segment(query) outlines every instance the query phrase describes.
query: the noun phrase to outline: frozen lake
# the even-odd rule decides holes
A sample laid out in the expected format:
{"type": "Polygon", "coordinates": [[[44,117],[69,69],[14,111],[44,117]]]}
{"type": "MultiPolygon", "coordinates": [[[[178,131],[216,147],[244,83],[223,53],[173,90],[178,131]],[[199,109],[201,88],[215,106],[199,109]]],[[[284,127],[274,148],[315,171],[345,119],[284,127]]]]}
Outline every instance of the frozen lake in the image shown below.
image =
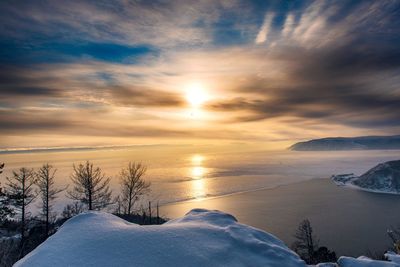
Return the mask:
{"type": "MultiPolygon", "coordinates": [[[[400,151],[355,151],[319,152],[271,151],[259,149],[250,145],[237,144],[219,146],[169,145],[137,146],[86,150],[46,151],[37,152],[9,153],[0,152],[0,161],[6,164],[4,172],[0,178],[1,183],[5,184],[5,176],[10,175],[12,170],[24,167],[38,168],[42,164],[48,162],[58,169],[56,178],[59,186],[64,186],[70,183],[70,175],[72,171],[72,165],[89,160],[101,168],[111,178],[111,186],[115,195],[119,192],[118,175],[121,168],[126,166],[129,161],[141,161],[149,167],[145,178],[152,182],[152,191],[149,199],[163,204],[194,199],[201,199],[234,193],[275,187],[316,178],[327,178],[333,174],[354,172],[356,174],[361,174],[378,163],[400,158],[400,151]]],[[[57,203],[56,208],[60,211],[68,200],[62,194],[57,203]]]]}
{"type": "Polygon", "coordinates": [[[169,205],[162,207],[161,213],[171,218],[180,217],[193,208],[201,208],[222,210],[235,216],[241,222],[268,231],[281,239],[289,246],[293,241],[293,235],[299,223],[306,218],[310,220],[315,234],[320,240],[320,244],[334,250],[340,255],[349,255],[353,256],[366,255],[368,251],[377,252],[383,252],[392,246],[386,230],[392,226],[400,227],[400,196],[365,192],[337,186],[328,179],[314,179],[309,181],[301,182],[269,189],[198,201],[191,201],[169,205]]]}

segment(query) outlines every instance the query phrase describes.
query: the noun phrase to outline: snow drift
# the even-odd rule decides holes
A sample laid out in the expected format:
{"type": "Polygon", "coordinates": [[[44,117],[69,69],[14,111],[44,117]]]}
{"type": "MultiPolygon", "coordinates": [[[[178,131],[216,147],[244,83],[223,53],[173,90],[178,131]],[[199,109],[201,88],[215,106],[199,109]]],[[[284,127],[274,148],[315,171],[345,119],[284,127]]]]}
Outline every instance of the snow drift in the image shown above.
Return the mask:
{"type": "Polygon", "coordinates": [[[356,259],[355,258],[347,257],[340,257],[338,261],[338,266],[341,267],[400,267],[400,265],[394,261],[393,260],[393,259],[397,260],[398,259],[398,255],[394,257],[388,259],[393,261],[383,261],[373,260],[367,257],[363,256],[360,257],[356,259]]]}
{"type": "Polygon", "coordinates": [[[170,221],[163,225],[141,226],[127,222],[111,214],[100,212],[88,212],[77,216],[67,221],[56,234],[52,236],[37,248],[14,265],[17,266],[129,266],[258,266],[283,267],[306,266],[304,262],[279,239],[261,230],[238,223],[233,216],[217,211],[211,211],[200,209],[196,209],[191,211],[182,218],[170,221]]]}
{"type": "MultiPolygon", "coordinates": [[[[218,211],[212,211],[201,209],[194,209],[183,217],[166,223],[162,225],[142,226],[130,223],[109,213],[99,212],[89,212],[76,216],[69,220],[60,228],[58,232],[49,238],[37,248],[15,264],[16,267],[27,266],[32,267],[61,266],[139,266],[143,267],[150,266],[197,266],[211,266],[292,267],[303,267],[308,266],[280,240],[270,234],[252,227],[238,223],[234,216],[218,211]]],[[[330,267],[334,266],[345,267],[400,267],[400,255],[393,253],[387,253],[386,257],[391,261],[377,261],[364,257],[355,258],[341,257],[337,263],[328,263],[318,264],[317,267],[330,267]]]]}

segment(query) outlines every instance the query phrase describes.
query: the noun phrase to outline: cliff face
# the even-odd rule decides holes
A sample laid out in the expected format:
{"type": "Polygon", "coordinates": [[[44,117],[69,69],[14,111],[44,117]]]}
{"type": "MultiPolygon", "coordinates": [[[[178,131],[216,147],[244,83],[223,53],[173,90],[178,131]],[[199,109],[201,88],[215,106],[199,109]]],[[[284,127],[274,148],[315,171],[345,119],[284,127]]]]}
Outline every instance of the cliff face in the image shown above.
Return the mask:
{"type": "Polygon", "coordinates": [[[400,149],[400,134],[395,136],[376,136],[354,137],[350,138],[340,137],[334,137],[319,139],[315,139],[303,142],[296,143],[289,148],[290,150],[301,151],[325,151],[348,150],[362,150],[395,149],[400,149]]]}

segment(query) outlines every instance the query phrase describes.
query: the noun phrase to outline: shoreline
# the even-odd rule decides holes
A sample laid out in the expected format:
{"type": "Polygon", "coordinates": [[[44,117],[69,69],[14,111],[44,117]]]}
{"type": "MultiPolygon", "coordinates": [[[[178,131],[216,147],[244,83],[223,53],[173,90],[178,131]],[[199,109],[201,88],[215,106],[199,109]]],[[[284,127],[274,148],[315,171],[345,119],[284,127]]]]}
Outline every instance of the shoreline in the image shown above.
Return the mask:
{"type": "Polygon", "coordinates": [[[333,183],[337,185],[336,186],[345,188],[349,188],[349,189],[361,191],[371,193],[386,195],[391,195],[400,196],[400,192],[389,192],[378,190],[369,189],[363,188],[359,186],[353,184],[349,184],[345,183],[346,184],[336,184],[334,181],[333,183]]]}

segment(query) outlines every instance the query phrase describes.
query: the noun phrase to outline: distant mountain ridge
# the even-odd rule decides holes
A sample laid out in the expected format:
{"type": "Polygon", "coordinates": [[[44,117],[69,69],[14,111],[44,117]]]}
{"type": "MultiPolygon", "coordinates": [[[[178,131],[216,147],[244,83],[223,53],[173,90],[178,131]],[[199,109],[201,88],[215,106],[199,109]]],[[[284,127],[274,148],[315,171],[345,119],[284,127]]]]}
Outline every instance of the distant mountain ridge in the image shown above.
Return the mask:
{"type": "Polygon", "coordinates": [[[332,179],[337,185],[353,187],[362,190],[381,193],[400,194],[400,160],[393,161],[384,162],[377,165],[365,173],[358,177],[353,174],[349,174],[333,175],[332,179]]]}
{"type": "Polygon", "coordinates": [[[394,136],[372,136],[350,137],[331,137],[319,139],[315,139],[303,142],[299,142],[293,145],[288,149],[298,151],[326,151],[349,150],[369,150],[392,149],[400,149],[400,135],[396,135],[394,136]]]}

